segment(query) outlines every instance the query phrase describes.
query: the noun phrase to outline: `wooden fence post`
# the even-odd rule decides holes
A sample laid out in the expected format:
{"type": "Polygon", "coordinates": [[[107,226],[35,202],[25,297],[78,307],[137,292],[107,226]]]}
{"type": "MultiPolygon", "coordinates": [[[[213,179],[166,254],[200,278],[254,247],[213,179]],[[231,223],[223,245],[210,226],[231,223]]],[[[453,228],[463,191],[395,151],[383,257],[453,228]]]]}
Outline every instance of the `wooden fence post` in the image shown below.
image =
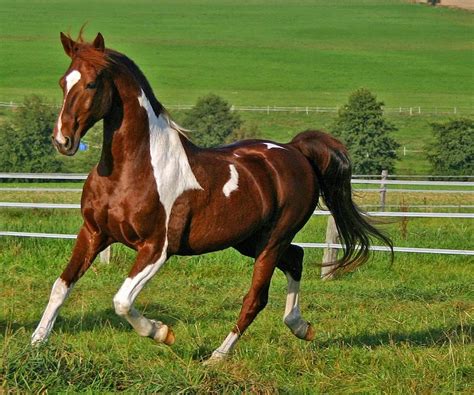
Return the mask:
{"type": "Polygon", "coordinates": [[[382,170],[381,176],[380,195],[380,210],[384,212],[386,200],[386,196],[387,190],[385,182],[387,179],[388,175],[388,171],[386,170],[382,170]]]}
{"type": "Polygon", "coordinates": [[[100,261],[101,263],[105,263],[109,264],[110,263],[111,251],[111,246],[108,246],[107,248],[103,250],[100,254],[100,261]]]}
{"type": "Polygon", "coordinates": [[[337,261],[337,248],[331,248],[328,244],[335,244],[339,242],[339,239],[336,225],[334,219],[331,214],[328,219],[326,234],[326,242],[328,245],[324,250],[323,261],[323,265],[321,268],[321,280],[331,280],[334,276],[333,274],[329,274],[332,268],[332,265],[326,265],[337,261]]]}

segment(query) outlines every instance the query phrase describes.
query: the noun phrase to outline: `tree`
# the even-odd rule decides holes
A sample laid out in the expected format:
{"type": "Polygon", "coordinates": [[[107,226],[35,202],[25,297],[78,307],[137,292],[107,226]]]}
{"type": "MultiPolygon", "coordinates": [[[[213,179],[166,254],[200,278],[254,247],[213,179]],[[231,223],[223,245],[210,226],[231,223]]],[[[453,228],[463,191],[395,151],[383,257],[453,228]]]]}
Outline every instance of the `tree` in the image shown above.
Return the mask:
{"type": "Polygon", "coordinates": [[[383,102],[378,102],[375,95],[365,88],[361,88],[352,93],[349,97],[348,103],[339,110],[337,118],[333,128],[334,134],[342,139],[348,147],[353,163],[353,172],[361,174],[372,174],[379,173],[383,170],[393,171],[395,162],[397,158],[396,150],[400,145],[392,138],[388,134],[398,129],[394,125],[385,120],[383,113],[383,102]]]}
{"type": "Polygon", "coordinates": [[[431,164],[435,173],[450,175],[474,175],[474,120],[467,118],[461,118],[443,123],[431,123],[435,141],[427,146],[428,153],[427,157],[431,164]]]}
{"type": "Polygon", "coordinates": [[[24,98],[22,107],[18,108],[13,114],[10,120],[0,124],[0,171],[9,172],[56,172],[61,170],[62,165],[51,143],[51,137],[57,114],[57,110],[49,105],[45,104],[42,98],[35,95],[24,98]]]}
{"type": "Polygon", "coordinates": [[[253,121],[245,121],[243,125],[236,129],[234,129],[232,133],[226,138],[225,143],[229,144],[238,141],[248,139],[259,139],[261,134],[259,127],[257,122],[253,121]]]}
{"type": "Polygon", "coordinates": [[[210,94],[206,96],[199,98],[196,104],[186,115],[183,122],[183,126],[192,131],[191,136],[194,142],[199,145],[205,147],[213,147],[223,144],[228,136],[242,125],[242,121],[237,113],[232,112],[229,104],[222,98],[214,94],[210,94]]]}

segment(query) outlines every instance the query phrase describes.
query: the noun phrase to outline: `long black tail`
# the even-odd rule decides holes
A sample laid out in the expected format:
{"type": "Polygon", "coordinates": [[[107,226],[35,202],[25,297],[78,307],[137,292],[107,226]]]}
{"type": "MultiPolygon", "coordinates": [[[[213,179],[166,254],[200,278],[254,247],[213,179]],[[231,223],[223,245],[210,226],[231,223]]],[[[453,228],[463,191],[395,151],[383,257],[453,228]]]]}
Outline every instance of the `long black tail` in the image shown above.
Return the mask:
{"type": "Polygon", "coordinates": [[[344,268],[352,269],[366,262],[369,257],[369,248],[373,239],[377,239],[391,248],[393,260],[393,245],[391,239],[385,235],[371,224],[370,218],[356,206],[352,199],[351,178],[352,172],[347,150],[341,142],[328,134],[320,131],[306,131],[297,135],[290,144],[302,152],[310,161],[318,179],[322,197],[327,207],[333,215],[342,245],[344,253],[341,259],[334,263],[334,269],[344,268]]]}

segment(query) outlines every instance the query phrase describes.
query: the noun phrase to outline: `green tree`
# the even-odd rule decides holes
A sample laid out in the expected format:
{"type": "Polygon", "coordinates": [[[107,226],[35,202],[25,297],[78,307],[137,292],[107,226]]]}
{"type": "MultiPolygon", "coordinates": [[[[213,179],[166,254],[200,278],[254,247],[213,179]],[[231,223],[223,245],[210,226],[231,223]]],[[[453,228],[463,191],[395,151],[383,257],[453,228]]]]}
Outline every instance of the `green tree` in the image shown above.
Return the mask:
{"type": "Polygon", "coordinates": [[[238,114],[232,112],[229,104],[222,98],[214,94],[210,94],[206,96],[199,98],[196,104],[186,115],[183,122],[183,126],[190,130],[193,141],[197,144],[204,147],[212,147],[220,145],[224,143],[228,137],[234,130],[239,128],[243,123],[238,114]]]}
{"type": "Polygon", "coordinates": [[[427,146],[428,153],[427,157],[430,162],[435,173],[449,175],[470,175],[474,174],[474,119],[462,118],[442,123],[432,123],[431,125],[435,139],[435,141],[427,146]]]}
{"type": "Polygon", "coordinates": [[[378,102],[376,96],[366,89],[362,88],[352,93],[349,97],[348,103],[339,110],[337,118],[333,128],[334,134],[342,139],[348,147],[353,163],[353,172],[361,174],[377,174],[385,169],[392,173],[397,157],[396,150],[400,145],[388,134],[398,129],[394,125],[390,123],[384,118],[383,111],[384,102],[378,102]]]}
{"type": "Polygon", "coordinates": [[[231,143],[242,140],[249,139],[259,139],[261,134],[257,121],[245,121],[242,126],[238,128],[233,130],[231,134],[226,138],[225,143],[231,143]]]}
{"type": "Polygon", "coordinates": [[[18,108],[13,114],[10,120],[0,124],[0,171],[9,172],[56,172],[61,170],[62,164],[51,143],[51,137],[54,125],[57,115],[57,110],[51,106],[47,105],[41,97],[33,95],[24,98],[22,107],[18,108]]]}

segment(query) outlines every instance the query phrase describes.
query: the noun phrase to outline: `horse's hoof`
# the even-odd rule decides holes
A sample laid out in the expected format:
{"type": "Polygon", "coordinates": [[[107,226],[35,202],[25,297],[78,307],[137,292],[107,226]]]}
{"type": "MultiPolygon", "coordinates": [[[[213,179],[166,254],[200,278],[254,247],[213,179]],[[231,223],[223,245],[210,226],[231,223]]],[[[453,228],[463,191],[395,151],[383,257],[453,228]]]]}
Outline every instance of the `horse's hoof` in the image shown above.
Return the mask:
{"type": "Polygon", "coordinates": [[[151,320],[153,324],[154,328],[152,333],[150,336],[158,343],[163,343],[169,346],[175,343],[175,337],[174,333],[170,327],[166,325],[159,321],[151,320]]]}
{"type": "Polygon", "coordinates": [[[304,340],[309,341],[310,341],[314,340],[315,336],[315,331],[313,327],[310,323],[308,323],[308,327],[304,340]]]}
{"type": "Polygon", "coordinates": [[[212,354],[208,359],[203,362],[204,367],[205,366],[215,366],[221,364],[228,359],[228,354],[220,352],[216,350],[212,354]]]}
{"type": "Polygon", "coordinates": [[[172,329],[168,327],[168,331],[165,340],[164,339],[163,343],[169,346],[173,345],[175,342],[175,335],[172,329]]]}

